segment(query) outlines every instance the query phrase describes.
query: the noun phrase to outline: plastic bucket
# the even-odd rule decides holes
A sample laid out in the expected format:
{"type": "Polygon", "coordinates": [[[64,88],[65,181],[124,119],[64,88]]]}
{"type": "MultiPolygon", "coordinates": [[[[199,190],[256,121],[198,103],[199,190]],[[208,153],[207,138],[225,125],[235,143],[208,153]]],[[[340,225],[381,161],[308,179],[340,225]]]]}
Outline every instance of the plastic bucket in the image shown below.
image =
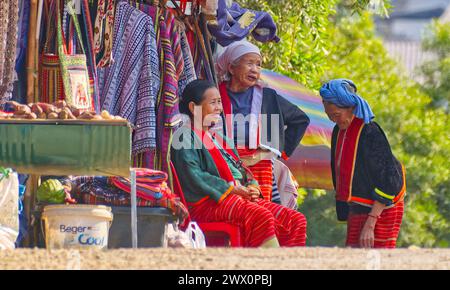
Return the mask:
{"type": "Polygon", "coordinates": [[[103,249],[107,247],[108,243],[108,239],[109,229],[113,219],[113,215],[110,207],[105,206],[83,205],[51,205],[44,208],[42,215],[42,220],[44,228],[45,243],[47,249],[76,248],[76,249],[87,248],[92,248],[103,249]]]}

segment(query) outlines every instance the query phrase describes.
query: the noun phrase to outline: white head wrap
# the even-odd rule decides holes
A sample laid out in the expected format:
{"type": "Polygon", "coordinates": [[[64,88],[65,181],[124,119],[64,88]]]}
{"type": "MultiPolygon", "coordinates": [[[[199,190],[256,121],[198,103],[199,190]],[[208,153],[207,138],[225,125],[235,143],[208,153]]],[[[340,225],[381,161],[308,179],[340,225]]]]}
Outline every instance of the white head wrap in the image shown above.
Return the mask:
{"type": "Polygon", "coordinates": [[[228,70],[228,66],[235,61],[244,55],[250,53],[255,53],[261,56],[261,53],[258,47],[251,43],[245,40],[241,40],[233,43],[226,47],[222,54],[217,58],[216,65],[216,70],[220,82],[226,80],[227,80],[228,70]]]}

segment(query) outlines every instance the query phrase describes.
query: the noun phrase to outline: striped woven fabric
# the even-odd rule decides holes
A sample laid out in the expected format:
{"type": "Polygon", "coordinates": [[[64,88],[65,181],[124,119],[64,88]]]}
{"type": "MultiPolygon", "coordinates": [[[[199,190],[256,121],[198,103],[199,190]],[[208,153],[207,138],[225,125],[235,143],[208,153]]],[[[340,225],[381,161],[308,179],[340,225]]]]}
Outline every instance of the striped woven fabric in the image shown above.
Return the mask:
{"type": "Polygon", "coordinates": [[[179,88],[178,92],[180,97],[186,85],[198,78],[197,77],[194,68],[194,64],[191,51],[190,48],[185,31],[181,31],[180,34],[180,39],[182,51],[184,62],[184,68],[179,80],[178,84],[179,88]]]}
{"type": "Polygon", "coordinates": [[[214,200],[210,199],[192,207],[189,210],[192,220],[199,222],[228,222],[240,227],[244,242],[244,247],[257,247],[272,238],[277,237],[280,245],[285,247],[304,246],[306,242],[306,219],[301,213],[262,199],[255,203],[247,201],[236,195],[231,194],[218,205],[214,200]]]}
{"type": "MultiPolygon", "coordinates": [[[[167,175],[165,172],[148,169],[143,168],[136,170],[136,187],[137,196],[144,199],[152,201],[155,200],[163,198],[163,192],[167,187],[166,180],[167,182],[167,175]]],[[[111,179],[113,184],[118,188],[126,192],[131,193],[131,184],[130,179],[121,177],[112,177],[111,179]]]]}
{"type": "MultiPolygon", "coordinates": [[[[272,201],[273,179],[273,168],[271,160],[262,160],[256,164],[252,166],[248,166],[258,183],[265,201],[272,201]]],[[[239,156],[242,158],[253,155],[256,151],[256,149],[248,149],[237,149],[239,156]]]]}
{"type": "MultiPolygon", "coordinates": [[[[401,201],[394,207],[384,210],[381,215],[376,224],[374,232],[375,237],[374,248],[395,248],[401,225],[404,211],[404,201],[401,201]]],[[[368,216],[367,214],[356,214],[350,213],[348,218],[347,227],[347,238],[346,245],[350,247],[360,247],[360,235],[368,216]]]]}
{"type": "Polygon", "coordinates": [[[64,88],[58,55],[50,54],[41,54],[39,61],[39,85],[40,91],[39,96],[39,100],[35,100],[38,101],[48,103],[52,103],[58,100],[64,100],[65,98],[64,88]]]}
{"type": "Polygon", "coordinates": [[[102,96],[102,109],[125,118],[136,126],[133,138],[133,154],[146,152],[156,147],[156,99],[159,87],[159,64],[157,60],[156,38],[152,20],[149,16],[134,8],[125,2],[118,2],[117,6],[114,26],[115,30],[114,35],[113,54],[114,62],[111,67],[101,70],[104,85],[101,90],[102,96]]]}
{"type": "MultiPolygon", "coordinates": [[[[123,190],[119,187],[116,186],[111,178],[103,177],[77,177],[70,179],[70,183],[75,187],[75,193],[74,197],[77,197],[78,202],[85,204],[116,206],[131,206],[131,199],[128,186],[128,190],[123,190]]],[[[188,211],[182,202],[166,187],[161,188],[161,197],[157,199],[153,199],[137,197],[137,207],[162,207],[170,209],[174,215],[178,216],[183,221],[188,215],[188,211]]]]}
{"type": "Polygon", "coordinates": [[[170,150],[170,142],[173,131],[181,122],[178,106],[179,99],[178,82],[183,71],[184,63],[179,31],[175,23],[175,18],[173,14],[169,9],[162,11],[152,6],[144,4],[140,4],[139,9],[153,18],[154,22],[157,23],[157,33],[156,37],[160,60],[161,76],[162,81],[157,101],[157,137],[158,151],[156,155],[151,153],[141,159],[150,160],[156,158],[153,168],[157,168],[169,172],[168,157],[170,150]]]}

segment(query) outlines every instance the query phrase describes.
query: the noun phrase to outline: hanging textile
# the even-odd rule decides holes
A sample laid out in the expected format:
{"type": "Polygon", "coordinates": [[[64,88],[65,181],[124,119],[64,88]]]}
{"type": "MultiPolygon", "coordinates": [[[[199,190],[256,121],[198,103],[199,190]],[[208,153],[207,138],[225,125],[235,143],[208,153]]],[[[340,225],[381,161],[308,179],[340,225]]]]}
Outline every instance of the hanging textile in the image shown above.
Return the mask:
{"type": "Polygon", "coordinates": [[[194,64],[192,55],[190,47],[188,41],[187,36],[184,30],[180,30],[180,39],[181,47],[184,63],[184,69],[180,77],[178,84],[179,89],[178,90],[179,95],[180,97],[182,93],[187,84],[188,84],[197,78],[194,67],[194,64]]]}
{"type": "Polygon", "coordinates": [[[169,179],[171,182],[171,175],[169,166],[171,137],[173,132],[181,122],[178,107],[178,81],[183,70],[184,64],[179,34],[176,28],[174,15],[168,10],[161,10],[157,7],[144,4],[140,4],[139,9],[154,19],[157,29],[157,42],[160,60],[161,74],[161,84],[158,96],[157,107],[157,137],[158,151],[146,154],[140,158],[146,168],[147,167],[161,170],[169,173],[169,179]]]}
{"type": "Polygon", "coordinates": [[[254,38],[258,41],[263,42],[273,41],[278,42],[280,41],[276,34],[277,30],[276,25],[270,15],[265,12],[255,11],[242,8],[237,3],[233,2],[230,7],[227,7],[226,0],[219,0],[217,14],[217,21],[210,21],[208,26],[212,35],[216,37],[216,41],[223,46],[227,46],[233,42],[241,40],[245,38],[251,33],[254,38]]]}
{"type": "Polygon", "coordinates": [[[107,111],[114,115],[119,115],[135,125],[136,129],[134,133],[132,150],[134,155],[151,150],[156,147],[156,98],[160,83],[158,55],[156,48],[156,36],[151,18],[137,9],[125,2],[117,3],[114,28],[113,58],[114,62],[110,67],[99,70],[102,87],[101,96],[102,109],[107,111]]]}
{"type": "Polygon", "coordinates": [[[86,52],[88,71],[89,74],[90,90],[94,105],[94,108],[97,113],[100,113],[100,102],[98,84],[98,76],[96,63],[95,59],[94,48],[94,42],[92,24],[89,7],[89,0],[81,0],[81,14],[83,38],[83,42],[86,43],[86,52]]]}
{"type": "Polygon", "coordinates": [[[113,62],[112,50],[113,46],[114,21],[115,5],[115,0],[99,0],[97,14],[95,22],[94,35],[94,52],[98,61],[97,64],[98,67],[105,67],[110,66],[113,62]]]}
{"type": "Polygon", "coordinates": [[[17,42],[16,59],[15,70],[17,74],[17,78],[13,92],[12,99],[21,103],[26,103],[26,56],[28,40],[27,38],[29,26],[30,8],[31,5],[30,0],[24,0],[19,2],[19,10],[18,33],[17,42]]]}
{"type": "Polygon", "coordinates": [[[17,0],[2,0],[0,3],[0,108],[3,107],[4,103],[10,99],[12,91],[15,72],[16,49],[17,41],[17,36],[19,16],[19,4],[17,0]]]}
{"type": "Polygon", "coordinates": [[[45,40],[42,51],[39,58],[39,96],[35,96],[36,101],[51,103],[61,99],[65,99],[64,88],[62,77],[61,70],[56,41],[56,15],[58,14],[55,1],[45,1],[45,8],[46,13],[45,23],[46,27],[45,40]]]}

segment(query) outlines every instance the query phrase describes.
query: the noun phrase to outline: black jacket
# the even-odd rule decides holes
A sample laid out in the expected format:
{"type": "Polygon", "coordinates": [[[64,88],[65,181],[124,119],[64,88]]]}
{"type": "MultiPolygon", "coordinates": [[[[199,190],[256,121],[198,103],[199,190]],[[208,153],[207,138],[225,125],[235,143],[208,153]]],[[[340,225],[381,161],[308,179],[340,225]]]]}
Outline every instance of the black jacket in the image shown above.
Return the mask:
{"type": "Polygon", "coordinates": [[[277,94],[275,90],[268,88],[264,88],[261,110],[262,120],[262,134],[268,134],[261,137],[261,144],[274,148],[282,153],[284,151],[287,156],[291,156],[295,149],[296,149],[305,133],[310,121],[309,117],[297,106],[288,101],[284,98],[277,94]],[[276,121],[271,118],[279,116],[278,130],[279,134],[277,142],[272,141],[272,126],[276,125],[272,123],[276,121]],[[264,116],[268,116],[265,119],[264,116]]]}
{"type": "MultiPolygon", "coordinates": [[[[372,122],[363,126],[358,145],[351,193],[353,197],[373,201],[378,201],[388,206],[393,205],[403,192],[405,179],[403,166],[392,153],[389,143],[381,127],[376,122],[372,122]]],[[[370,204],[359,203],[351,201],[349,204],[337,201],[337,212],[339,220],[346,220],[348,211],[359,213],[368,213],[370,210],[370,204]]],[[[337,138],[339,129],[336,125],[332,133],[331,151],[331,168],[334,186],[336,189],[335,155],[337,138]]]]}

